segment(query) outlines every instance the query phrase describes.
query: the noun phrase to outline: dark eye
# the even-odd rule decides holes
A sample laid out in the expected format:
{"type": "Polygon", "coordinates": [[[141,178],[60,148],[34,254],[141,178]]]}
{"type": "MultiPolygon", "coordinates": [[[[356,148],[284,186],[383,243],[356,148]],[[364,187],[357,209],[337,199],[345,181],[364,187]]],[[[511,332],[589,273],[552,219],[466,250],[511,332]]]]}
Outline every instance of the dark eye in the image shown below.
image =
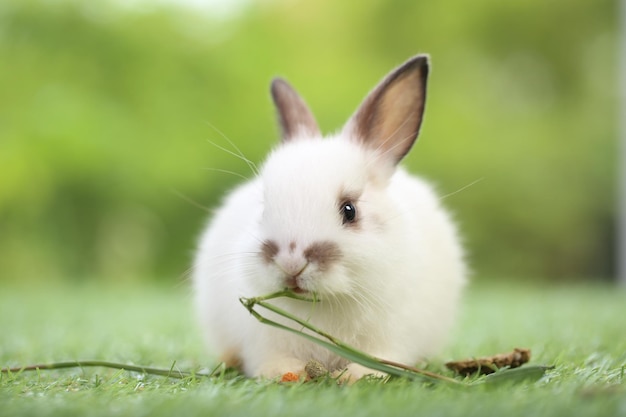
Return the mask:
{"type": "Polygon", "coordinates": [[[356,209],[355,205],[351,202],[346,202],[341,205],[341,212],[343,219],[343,224],[352,223],[356,220],[356,209]]]}

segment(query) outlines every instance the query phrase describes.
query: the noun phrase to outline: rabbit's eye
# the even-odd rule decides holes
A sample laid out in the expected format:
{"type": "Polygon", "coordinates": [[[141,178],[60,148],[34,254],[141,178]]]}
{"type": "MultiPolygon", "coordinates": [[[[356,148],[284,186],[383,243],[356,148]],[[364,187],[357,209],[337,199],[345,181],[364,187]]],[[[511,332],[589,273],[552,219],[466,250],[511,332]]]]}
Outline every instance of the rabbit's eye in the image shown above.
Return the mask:
{"type": "Polygon", "coordinates": [[[355,205],[351,202],[346,202],[341,205],[341,213],[343,217],[343,224],[346,224],[355,222],[356,218],[356,209],[355,205]]]}

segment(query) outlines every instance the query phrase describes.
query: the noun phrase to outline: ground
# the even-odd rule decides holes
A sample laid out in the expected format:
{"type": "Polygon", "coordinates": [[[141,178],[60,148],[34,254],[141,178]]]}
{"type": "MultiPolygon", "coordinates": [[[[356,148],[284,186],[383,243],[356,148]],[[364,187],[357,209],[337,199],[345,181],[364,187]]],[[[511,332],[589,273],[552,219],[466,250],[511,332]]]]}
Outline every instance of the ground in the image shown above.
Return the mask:
{"type": "MultiPolygon", "coordinates": [[[[399,380],[383,384],[376,381],[362,381],[350,387],[337,386],[330,381],[314,384],[281,384],[255,381],[231,374],[219,375],[211,379],[199,378],[174,379],[103,368],[40,371],[0,376],[0,415],[134,415],[255,415],[324,416],[437,415],[480,416],[491,415],[626,416],[626,290],[600,285],[561,284],[555,285],[497,283],[483,281],[470,286],[461,311],[460,319],[449,346],[426,366],[431,370],[451,375],[442,364],[448,360],[505,352],[519,346],[532,349],[531,364],[554,365],[554,369],[538,382],[520,382],[462,390],[399,380]]],[[[15,287],[0,290],[0,366],[12,366],[70,360],[97,359],[170,369],[193,370],[212,368],[216,363],[206,353],[192,313],[190,291],[186,285],[131,287],[110,287],[92,284],[79,286],[15,287]]]]}

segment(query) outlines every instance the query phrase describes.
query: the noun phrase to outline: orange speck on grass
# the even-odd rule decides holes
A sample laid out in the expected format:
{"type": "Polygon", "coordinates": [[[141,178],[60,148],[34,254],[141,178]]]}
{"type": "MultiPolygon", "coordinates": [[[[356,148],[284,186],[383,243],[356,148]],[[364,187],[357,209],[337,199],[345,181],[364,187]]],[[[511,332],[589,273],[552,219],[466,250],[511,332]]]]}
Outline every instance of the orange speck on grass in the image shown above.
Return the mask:
{"type": "Polygon", "coordinates": [[[299,381],[299,375],[295,373],[290,372],[286,372],[288,373],[283,374],[281,378],[281,382],[295,382],[299,381]]]}

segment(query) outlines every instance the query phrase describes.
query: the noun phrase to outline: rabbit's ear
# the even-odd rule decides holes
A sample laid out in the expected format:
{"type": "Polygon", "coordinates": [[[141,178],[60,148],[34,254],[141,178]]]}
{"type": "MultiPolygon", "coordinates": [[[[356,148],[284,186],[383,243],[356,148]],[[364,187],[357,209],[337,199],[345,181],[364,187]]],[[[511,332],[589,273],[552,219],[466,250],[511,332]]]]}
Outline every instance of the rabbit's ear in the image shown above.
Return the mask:
{"type": "Polygon", "coordinates": [[[360,141],[370,148],[375,149],[388,156],[395,165],[408,153],[416,139],[421,125],[425,102],[426,92],[426,85],[429,68],[428,55],[418,55],[409,60],[386,76],[372,92],[368,95],[352,117],[348,121],[342,132],[346,136],[360,141]]]}
{"type": "Polygon", "coordinates": [[[319,136],[320,132],[316,121],[312,113],[304,101],[292,87],[284,79],[276,78],[271,82],[271,93],[277,111],[282,133],[282,141],[288,141],[293,138],[301,135],[312,136],[319,136]]]}

